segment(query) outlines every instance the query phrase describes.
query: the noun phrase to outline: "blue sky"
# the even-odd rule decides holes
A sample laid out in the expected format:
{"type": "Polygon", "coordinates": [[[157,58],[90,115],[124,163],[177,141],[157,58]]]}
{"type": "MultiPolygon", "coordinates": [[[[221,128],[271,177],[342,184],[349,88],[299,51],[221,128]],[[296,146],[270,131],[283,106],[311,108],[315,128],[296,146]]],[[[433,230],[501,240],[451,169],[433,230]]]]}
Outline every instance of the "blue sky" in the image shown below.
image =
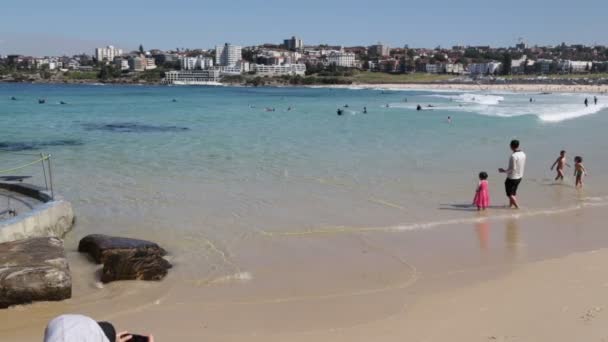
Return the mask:
{"type": "Polygon", "coordinates": [[[583,0],[573,1],[555,0],[503,1],[457,0],[413,1],[399,0],[365,1],[357,0],[257,1],[225,0],[221,1],[189,0],[107,0],[97,1],[75,0],[30,0],[26,1],[10,1],[2,5],[0,16],[0,54],[19,53],[35,55],[86,52],[101,44],[111,43],[125,49],[134,49],[141,43],[147,48],[209,48],[224,42],[246,45],[265,43],[277,43],[292,35],[299,35],[306,44],[322,43],[352,45],[368,45],[381,41],[393,46],[409,45],[419,47],[451,46],[457,44],[511,46],[517,42],[518,37],[523,37],[531,44],[556,44],[561,43],[608,44],[608,0],[583,0]]]}

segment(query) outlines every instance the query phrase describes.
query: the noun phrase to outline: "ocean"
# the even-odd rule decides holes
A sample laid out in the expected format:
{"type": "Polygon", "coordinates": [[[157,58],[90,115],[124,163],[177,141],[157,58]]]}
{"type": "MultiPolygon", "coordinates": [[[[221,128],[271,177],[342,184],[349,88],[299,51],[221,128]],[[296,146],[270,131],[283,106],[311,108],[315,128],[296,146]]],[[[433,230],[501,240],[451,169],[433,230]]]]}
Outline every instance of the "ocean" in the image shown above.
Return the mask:
{"type": "MultiPolygon", "coordinates": [[[[496,169],[507,166],[510,139],[519,139],[528,159],[525,178],[518,193],[522,207],[517,217],[546,216],[590,205],[608,204],[608,185],[605,129],[608,125],[608,97],[600,95],[598,105],[593,105],[593,94],[552,94],[473,91],[409,91],[382,89],[198,87],[0,84],[0,164],[4,169],[31,161],[34,154],[44,151],[52,155],[55,191],[73,203],[78,221],[67,241],[73,247],[85,234],[100,233],[152,239],[167,247],[178,267],[175,271],[181,279],[205,282],[263,275],[262,262],[254,262],[269,239],[338,234],[364,234],[434,230],[457,224],[477,224],[481,218],[513,217],[514,213],[501,207],[507,203],[503,188],[504,177],[496,169]],[[563,148],[571,165],[574,155],[581,155],[590,174],[582,191],[574,189],[571,168],[564,184],[555,184],[550,166],[563,148]],[[488,171],[492,208],[481,215],[468,206],[472,201],[479,171],[488,171]],[[587,108],[582,104],[586,97],[591,101],[587,108]],[[345,110],[342,116],[335,114],[338,108],[345,110]]],[[[306,251],[295,239],[281,249],[306,251]]],[[[23,170],[41,182],[39,167],[23,170]]]]}

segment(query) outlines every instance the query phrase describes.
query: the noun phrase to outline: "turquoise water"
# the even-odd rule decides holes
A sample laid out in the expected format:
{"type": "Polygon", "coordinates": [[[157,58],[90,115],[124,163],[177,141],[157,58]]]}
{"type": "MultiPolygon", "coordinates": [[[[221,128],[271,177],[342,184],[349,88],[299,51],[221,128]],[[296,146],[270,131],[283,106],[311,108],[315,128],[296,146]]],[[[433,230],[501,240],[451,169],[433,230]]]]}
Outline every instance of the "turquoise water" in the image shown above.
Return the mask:
{"type": "MultiPolygon", "coordinates": [[[[531,94],[343,89],[60,85],[0,84],[0,147],[12,151],[0,153],[2,170],[33,159],[27,153],[49,152],[53,157],[56,190],[73,203],[79,220],[72,240],[94,232],[145,237],[157,240],[182,255],[194,256],[210,242],[222,250],[233,252],[266,234],[335,229],[358,229],[403,227],[415,229],[429,223],[443,224],[477,217],[463,205],[471,202],[479,171],[488,171],[493,205],[504,205],[502,177],[495,170],[506,165],[509,154],[508,143],[513,138],[519,138],[528,156],[526,176],[519,193],[525,213],[564,209],[582,203],[605,200],[608,193],[605,128],[608,124],[607,97],[600,97],[598,106],[583,107],[584,94],[531,94]],[[560,149],[567,149],[569,160],[580,153],[591,175],[583,191],[577,191],[569,185],[553,185],[550,167],[560,149]],[[348,103],[343,116],[336,115],[336,109],[348,103]],[[39,97],[47,100],[45,104],[38,104],[39,97]],[[417,103],[426,108],[416,112],[417,103]],[[361,113],[365,105],[369,114],[361,113]]],[[[505,211],[496,207],[486,215],[502,215],[505,211]]],[[[24,170],[41,180],[38,169],[24,170]]]]}

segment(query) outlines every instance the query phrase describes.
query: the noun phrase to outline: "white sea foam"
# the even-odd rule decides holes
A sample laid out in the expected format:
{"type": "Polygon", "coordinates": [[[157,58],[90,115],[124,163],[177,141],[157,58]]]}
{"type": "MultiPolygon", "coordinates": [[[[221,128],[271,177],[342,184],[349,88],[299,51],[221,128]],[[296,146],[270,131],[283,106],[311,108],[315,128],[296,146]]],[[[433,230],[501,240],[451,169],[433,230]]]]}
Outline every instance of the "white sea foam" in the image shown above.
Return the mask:
{"type": "Polygon", "coordinates": [[[483,94],[463,93],[465,94],[453,95],[439,95],[435,94],[430,96],[436,97],[450,99],[458,103],[469,103],[487,105],[496,105],[505,100],[503,96],[483,94]]]}
{"type": "Polygon", "coordinates": [[[244,282],[249,281],[253,279],[251,273],[247,272],[239,272],[237,273],[220,277],[212,280],[210,283],[214,284],[221,283],[225,283],[237,281],[244,282]]]}
{"type": "Polygon", "coordinates": [[[583,105],[583,100],[587,98],[592,100],[593,96],[584,94],[560,94],[559,97],[546,98],[542,97],[533,97],[535,102],[528,102],[528,97],[521,94],[515,94],[506,98],[503,96],[484,94],[465,93],[452,95],[434,94],[428,97],[432,97],[452,100],[453,103],[458,103],[458,105],[442,105],[438,106],[443,110],[465,112],[498,117],[515,117],[528,115],[535,116],[543,122],[554,123],[579,118],[597,113],[608,108],[608,97],[598,97],[599,101],[597,106],[591,102],[588,107],[583,105]],[[564,100],[564,95],[571,99],[564,100]]]}

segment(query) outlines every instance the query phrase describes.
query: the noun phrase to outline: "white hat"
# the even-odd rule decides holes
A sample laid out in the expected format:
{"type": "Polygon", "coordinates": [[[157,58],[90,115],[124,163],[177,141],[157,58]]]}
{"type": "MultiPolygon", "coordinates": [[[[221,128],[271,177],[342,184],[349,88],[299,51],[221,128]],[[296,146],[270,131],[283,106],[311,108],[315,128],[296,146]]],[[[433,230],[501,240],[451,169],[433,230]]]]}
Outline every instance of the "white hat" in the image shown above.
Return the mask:
{"type": "Polygon", "coordinates": [[[84,315],[66,314],[57,317],[50,321],[47,326],[45,331],[44,342],[110,342],[110,341],[100,326],[98,322],[84,315]]]}

